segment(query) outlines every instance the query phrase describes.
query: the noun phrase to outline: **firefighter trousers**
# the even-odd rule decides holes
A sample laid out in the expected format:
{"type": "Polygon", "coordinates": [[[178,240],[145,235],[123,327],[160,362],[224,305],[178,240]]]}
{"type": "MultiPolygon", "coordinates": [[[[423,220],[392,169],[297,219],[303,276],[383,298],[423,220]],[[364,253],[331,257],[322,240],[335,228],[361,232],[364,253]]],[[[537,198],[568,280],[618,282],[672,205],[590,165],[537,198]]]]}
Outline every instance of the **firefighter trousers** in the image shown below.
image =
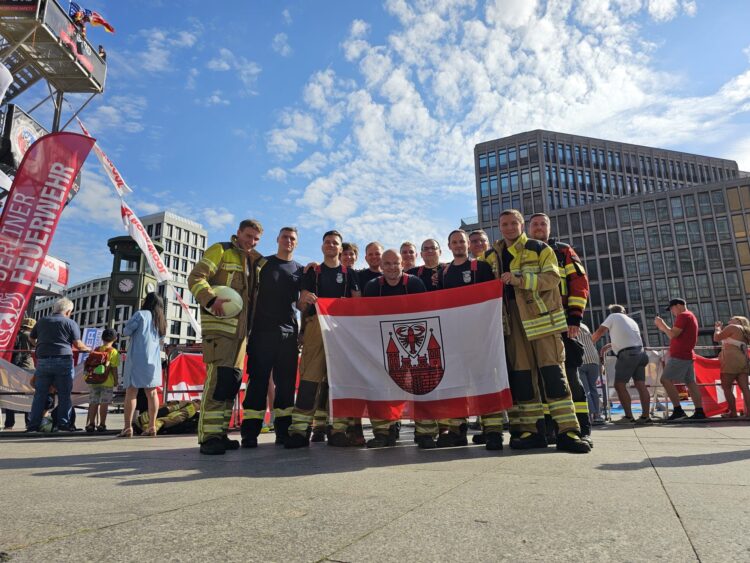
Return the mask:
{"type": "MultiPolygon", "coordinates": [[[[327,382],[327,370],[322,335],[317,315],[306,318],[303,342],[303,347],[300,365],[300,381],[294,408],[292,412],[289,434],[307,435],[315,414],[317,401],[322,384],[327,382]]],[[[351,418],[332,418],[332,433],[345,433],[351,422],[351,418]]]]}
{"type": "Polygon", "coordinates": [[[576,415],[581,431],[581,435],[586,436],[591,435],[591,422],[589,416],[588,399],[584,388],[578,373],[578,366],[566,364],[565,369],[567,379],[571,393],[576,415]]]}
{"type": "Polygon", "coordinates": [[[241,384],[242,372],[245,356],[246,338],[236,338],[212,335],[206,335],[203,340],[203,357],[206,368],[206,377],[203,390],[198,428],[198,439],[201,444],[212,438],[221,438],[227,435],[235,400],[241,384]]]}
{"type": "Polygon", "coordinates": [[[514,402],[514,406],[510,413],[511,429],[524,432],[538,433],[537,420],[543,419],[544,414],[542,401],[546,399],[552,418],[557,424],[560,432],[580,431],[564,369],[565,354],[562,340],[559,334],[549,335],[530,341],[526,337],[517,306],[514,300],[510,300],[507,305],[510,328],[510,333],[506,339],[506,351],[510,365],[509,380],[514,402]]]}
{"type": "Polygon", "coordinates": [[[247,388],[243,402],[243,420],[241,428],[242,438],[256,438],[260,434],[267,407],[268,386],[272,375],[275,388],[273,405],[274,425],[277,437],[286,437],[291,423],[291,417],[294,404],[294,395],[296,379],[298,353],[296,332],[284,332],[280,330],[256,331],[252,333],[248,345],[248,359],[247,363],[248,377],[247,388]]]}

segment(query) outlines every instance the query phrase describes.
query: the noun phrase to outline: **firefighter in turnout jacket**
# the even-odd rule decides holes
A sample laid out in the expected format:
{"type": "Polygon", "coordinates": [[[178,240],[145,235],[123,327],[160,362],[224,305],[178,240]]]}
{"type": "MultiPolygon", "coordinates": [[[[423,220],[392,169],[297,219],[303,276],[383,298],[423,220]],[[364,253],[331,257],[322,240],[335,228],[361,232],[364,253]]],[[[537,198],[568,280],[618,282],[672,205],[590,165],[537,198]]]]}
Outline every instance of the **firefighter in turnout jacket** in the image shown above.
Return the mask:
{"type": "Polygon", "coordinates": [[[239,449],[239,441],[228,439],[227,433],[234,402],[240,387],[245,358],[252,279],[251,273],[254,262],[261,257],[254,249],[260,239],[263,227],[255,220],[244,220],[240,224],[236,235],[232,236],[231,242],[217,243],[207,249],[188,277],[188,284],[191,292],[202,307],[201,324],[203,339],[203,360],[206,367],[206,373],[201,404],[198,432],[201,453],[211,455],[224,454],[227,449],[239,449]],[[213,290],[214,286],[227,286],[237,291],[243,300],[243,308],[236,317],[220,318],[225,300],[217,297],[213,290]]]}
{"type": "Polygon", "coordinates": [[[590,445],[581,439],[572,399],[564,372],[564,348],[560,334],[567,331],[567,324],[559,290],[560,276],[554,251],[545,243],[528,238],[523,231],[524,219],[518,210],[506,210],[499,215],[499,226],[503,239],[496,242],[484,257],[505,285],[504,294],[503,321],[509,365],[510,386],[514,401],[514,407],[511,412],[511,449],[526,449],[547,446],[546,437],[538,432],[537,421],[543,417],[542,398],[546,399],[552,416],[559,428],[557,449],[580,453],[589,453],[590,445]]]}
{"type": "MultiPolygon", "coordinates": [[[[563,335],[565,351],[565,370],[581,432],[581,437],[593,447],[587,397],[585,390],[578,374],[578,368],[583,364],[583,345],[577,340],[584,311],[588,300],[589,290],[589,282],[581,260],[574,249],[569,245],[550,238],[550,219],[545,213],[535,213],[529,220],[528,231],[529,237],[547,243],[555,253],[561,278],[560,291],[563,306],[566,312],[568,333],[563,335]]],[[[545,419],[549,416],[545,412],[545,419]]]]}

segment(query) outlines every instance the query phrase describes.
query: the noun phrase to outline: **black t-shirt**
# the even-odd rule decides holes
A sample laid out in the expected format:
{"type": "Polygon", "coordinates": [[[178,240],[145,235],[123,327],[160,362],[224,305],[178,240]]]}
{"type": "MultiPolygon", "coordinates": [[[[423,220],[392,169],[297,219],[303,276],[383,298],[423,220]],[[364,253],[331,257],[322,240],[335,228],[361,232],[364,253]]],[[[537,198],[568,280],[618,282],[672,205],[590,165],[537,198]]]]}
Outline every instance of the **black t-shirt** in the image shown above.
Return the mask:
{"type": "Polygon", "coordinates": [[[274,255],[266,257],[267,263],[262,266],[260,273],[260,281],[256,304],[253,330],[274,330],[279,329],[283,332],[293,332],[296,327],[296,315],[293,306],[299,298],[300,286],[303,273],[303,266],[294,260],[287,261],[274,255]]]}
{"type": "Polygon", "coordinates": [[[380,272],[374,272],[368,268],[364,268],[366,269],[356,271],[359,287],[363,289],[367,286],[368,282],[381,276],[383,274],[380,272]]]}
{"type": "Polygon", "coordinates": [[[407,273],[411,275],[416,276],[423,282],[427,291],[434,291],[440,289],[436,280],[433,284],[433,274],[435,274],[445,266],[443,264],[439,264],[434,268],[429,268],[426,266],[421,266],[410,269],[407,273]]]}
{"type": "Polygon", "coordinates": [[[452,263],[446,268],[440,269],[438,273],[438,281],[440,289],[446,289],[464,286],[494,280],[492,269],[486,262],[472,260],[468,260],[458,267],[452,263]],[[473,261],[476,264],[475,271],[471,271],[471,265],[473,261]]]}
{"type": "MultiPolygon", "coordinates": [[[[358,279],[356,273],[350,269],[344,268],[340,265],[335,268],[331,268],[322,263],[318,268],[310,268],[304,276],[302,283],[302,289],[313,293],[319,297],[328,298],[332,298],[351,297],[353,291],[359,291],[358,279]]],[[[309,312],[313,314],[316,313],[314,307],[311,307],[309,312]]]]}
{"type": "MultiPolygon", "coordinates": [[[[510,266],[512,261],[513,257],[507,248],[503,249],[501,260],[502,262],[502,272],[510,272],[511,270],[510,266]]],[[[514,287],[509,284],[505,284],[503,289],[503,293],[504,297],[508,300],[515,300],[515,294],[514,287]]]]}
{"type": "Polygon", "coordinates": [[[395,296],[409,294],[422,293],[426,291],[424,284],[420,279],[412,275],[407,275],[406,286],[401,278],[396,286],[392,286],[383,279],[377,278],[369,281],[364,288],[363,293],[363,297],[395,296]]]}

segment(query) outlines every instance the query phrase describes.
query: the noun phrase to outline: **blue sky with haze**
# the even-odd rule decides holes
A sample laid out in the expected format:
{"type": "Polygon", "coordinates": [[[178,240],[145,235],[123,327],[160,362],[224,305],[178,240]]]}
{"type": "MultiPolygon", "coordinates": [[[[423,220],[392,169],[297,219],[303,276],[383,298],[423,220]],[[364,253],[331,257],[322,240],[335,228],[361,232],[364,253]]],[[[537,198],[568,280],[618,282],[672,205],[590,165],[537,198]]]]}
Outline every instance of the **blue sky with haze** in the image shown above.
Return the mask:
{"type": "MultiPolygon", "coordinates": [[[[86,1],[78,3],[100,12],[118,31],[113,35],[89,27],[89,40],[107,46],[109,66],[107,89],[81,116],[134,191],[127,201],[140,215],[167,209],[199,221],[208,229],[210,242],[227,239],[242,218],[258,217],[268,229],[259,250],[273,254],[277,229],[288,223],[300,227],[299,260],[317,259],[322,231],[335,227],[360,245],[376,238],[389,246],[433,236],[442,240],[462,217],[476,215],[472,154],[476,142],[541,128],[732,158],[745,170],[750,169],[750,36],[746,32],[750,3],[742,1],[656,0],[542,1],[520,0],[308,1],[86,1]]],[[[51,253],[71,263],[72,283],[110,272],[111,260],[105,240],[121,234],[119,203],[93,156],[85,167],[81,192],[63,215],[51,253]]],[[[27,109],[46,94],[38,87],[16,100],[27,109]]],[[[49,125],[49,109],[33,114],[49,125]]]]}

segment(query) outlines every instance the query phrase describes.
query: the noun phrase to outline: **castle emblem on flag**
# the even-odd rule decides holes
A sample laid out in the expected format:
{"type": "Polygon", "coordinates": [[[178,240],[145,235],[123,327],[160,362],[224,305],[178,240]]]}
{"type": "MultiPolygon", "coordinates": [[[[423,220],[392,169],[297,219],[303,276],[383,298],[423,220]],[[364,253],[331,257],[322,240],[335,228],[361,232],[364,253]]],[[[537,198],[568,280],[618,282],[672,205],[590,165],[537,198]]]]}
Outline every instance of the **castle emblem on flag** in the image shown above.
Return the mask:
{"type": "Polygon", "coordinates": [[[415,395],[424,395],[434,390],[441,382],[445,369],[442,336],[439,316],[407,321],[380,321],[385,367],[390,377],[402,390],[415,395]]]}

